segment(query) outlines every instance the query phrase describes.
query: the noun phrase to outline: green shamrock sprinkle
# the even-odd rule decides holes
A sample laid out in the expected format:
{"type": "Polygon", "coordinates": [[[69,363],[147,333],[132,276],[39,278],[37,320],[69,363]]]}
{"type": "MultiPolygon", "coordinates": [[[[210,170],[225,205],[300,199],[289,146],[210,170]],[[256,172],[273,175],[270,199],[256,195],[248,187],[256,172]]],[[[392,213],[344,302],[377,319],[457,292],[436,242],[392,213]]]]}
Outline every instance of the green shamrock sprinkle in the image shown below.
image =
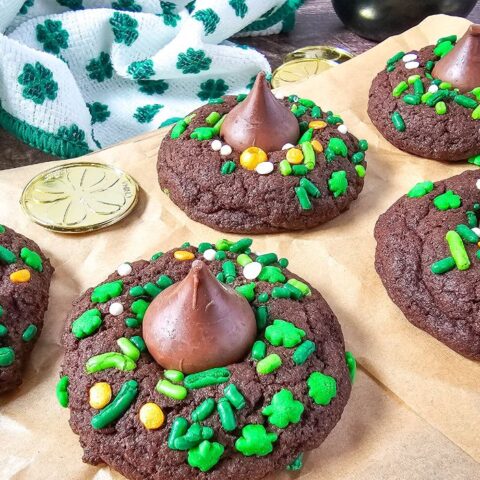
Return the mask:
{"type": "Polygon", "coordinates": [[[176,64],[176,68],[182,71],[183,74],[197,74],[204,70],[209,70],[212,60],[211,58],[207,57],[203,50],[196,50],[192,48],[188,48],[186,52],[178,54],[178,59],[176,64]]]}
{"type": "Polygon", "coordinates": [[[207,36],[214,33],[220,20],[219,16],[215,12],[212,8],[208,8],[206,9],[198,10],[191,16],[195,19],[203,23],[204,27],[205,35],[207,36]]]}
{"type": "Polygon", "coordinates": [[[159,95],[164,93],[169,87],[168,83],[161,79],[159,80],[141,80],[137,81],[138,85],[140,86],[139,91],[148,95],[152,95],[156,94],[159,95]]]}
{"type": "Polygon", "coordinates": [[[356,360],[354,356],[351,352],[347,351],[345,354],[345,358],[347,366],[349,371],[349,375],[351,383],[353,384],[356,376],[357,365],[356,360]]]}
{"type": "Polygon", "coordinates": [[[180,19],[180,15],[176,14],[175,11],[176,7],[175,3],[167,1],[161,1],[160,4],[162,10],[162,14],[157,14],[163,21],[166,26],[176,27],[177,23],[180,19]]]}
{"type": "Polygon", "coordinates": [[[261,281],[266,281],[270,283],[275,283],[279,282],[284,283],[286,278],[279,267],[271,266],[264,266],[262,269],[258,278],[261,281]]]}
{"type": "Polygon", "coordinates": [[[265,337],[273,346],[283,346],[286,348],[292,348],[301,342],[303,337],[306,335],[305,331],[296,327],[293,323],[279,319],[275,319],[272,325],[268,326],[265,331],[265,337]]]}
{"type": "Polygon", "coordinates": [[[255,288],[256,284],[254,282],[247,284],[236,287],[235,288],[236,291],[250,302],[254,301],[255,295],[255,288]]]}
{"type": "Polygon", "coordinates": [[[146,80],[153,76],[155,72],[153,68],[153,61],[150,59],[139,61],[135,61],[130,64],[127,70],[127,73],[132,76],[133,79],[138,80],[146,80]]]}
{"type": "Polygon", "coordinates": [[[249,424],[242,428],[242,436],[236,440],[235,445],[236,450],[246,456],[250,456],[254,455],[259,456],[265,456],[269,454],[273,451],[273,443],[277,441],[278,437],[275,433],[271,433],[267,432],[264,426],[259,424],[249,424]]]}
{"type": "Polygon", "coordinates": [[[295,400],[291,391],[287,389],[283,389],[276,393],[273,397],[270,404],[262,410],[262,414],[268,417],[270,423],[279,428],[286,428],[291,423],[295,424],[299,422],[304,410],[304,405],[299,401],[295,400]]]}
{"type": "Polygon", "coordinates": [[[91,335],[97,331],[100,327],[102,323],[102,316],[100,310],[96,309],[92,309],[86,311],[72,323],[71,328],[72,333],[76,338],[81,339],[85,338],[91,335]]]}
{"type": "Polygon", "coordinates": [[[25,64],[22,72],[18,77],[19,84],[23,86],[22,95],[25,99],[31,100],[36,104],[43,104],[46,99],[53,100],[57,97],[58,86],[57,82],[53,80],[53,73],[47,68],[37,61],[35,65],[31,64],[25,64]]]}
{"type": "Polygon", "coordinates": [[[347,157],[348,151],[348,149],[345,143],[342,139],[335,137],[334,137],[329,140],[328,147],[326,148],[328,148],[336,154],[334,155],[339,155],[343,157],[347,157]]]}
{"type": "Polygon", "coordinates": [[[229,5],[234,9],[235,13],[236,16],[241,18],[243,19],[246,15],[248,11],[248,7],[246,4],[245,0],[229,0],[229,5]]]}
{"type": "Polygon", "coordinates": [[[110,18],[109,22],[112,27],[112,29],[116,43],[123,43],[127,46],[131,46],[135,42],[139,35],[137,28],[138,24],[137,20],[129,15],[124,13],[114,12],[113,18],[110,18]]]}
{"type": "Polygon", "coordinates": [[[17,259],[16,255],[11,251],[5,247],[0,245],[0,263],[8,264],[9,265],[14,263],[18,260],[17,259]]]}
{"type": "Polygon", "coordinates": [[[101,123],[105,121],[110,117],[111,113],[109,110],[108,105],[97,102],[87,103],[88,108],[91,116],[91,123],[93,124],[97,123],[101,123]]]}
{"type": "Polygon", "coordinates": [[[425,182],[420,182],[415,185],[407,194],[408,197],[413,198],[419,198],[429,193],[433,190],[434,186],[433,182],[429,181],[423,181],[425,182]]]}
{"type": "Polygon", "coordinates": [[[43,263],[41,258],[39,254],[24,247],[21,251],[20,255],[25,264],[35,270],[39,272],[43,272],[43,263]]]}
{"type": "Polygon", "coordinates": [[[201,91],[197,95],[202,101],[206,101],[210,99],[214,99],[220,97],[226,93],[229,87],[222,78],[216,80],[210,79],[200,84],[201,91]]]}
{"type": "Polygon", "coordinates": [[[307,384],[309,388],[309,395],[313,400],[316,404],[325,406],[329,404],[332,398],[336,397],[336,380],[332,377],[324,374],[320,372],[314,372],[308,377],[307,384]]]}
{"type": "Polygon", "coordinates": [[[454,209],[458,208],[462,205],[462,201],[460,196],[456,194],[451,190],[447,190],[446,192],[436,197],[433,202],[435,206],[438,210],[445,211],[450,209],[454,209]]]}
{"type": "Polygon", "coordinates": [[[224,446],[220,443],[204,440],[197,446],[188,451],[188,458],[187,460],[190,466],[198,468],[203,472],[207,472],[217,464],[224,451],[224,446]]]}
{"type": "Polygon", "coordinates": [[[140,12],[142,11],[142,7],[135,2],[135,0],[117,0],[119,1],[112,2],[112,8],[117,10],[135,12],[140,12]]]}
{"type": "Polygon", "coordinates": [[[133,116],[139,123],[150,123],[161,109],[164,107],[160,104],[150,104],[152,105],[147,105],[137,108],[133,116]]]}
{"type": "Polygon", "coordinates": [[[123,288],[123,280],[118,280],[112,282],[106,283],[96,287],[93,291],[91,295],[91,301],[94,303],[101,303],[106,302],[122,294],[123,288]]]}
{"type": "Polygon", "coordinates": [[[63,49],[68,48],[68,42],[69,34],[66,30],[62,28],[62,22],[48,19],[42,24],[37,24],[36,29],[36,37],[39,42],[43,44],[43,49],[47,52],[57,54],[63,49]]]}
{"type": "Polygon", "coordinates": [[[343,170],[339,171],[333,172],[328,182],[329,190],[333,193],[335,198],[343,195],[347,190],[348,186],[348,182],[347,178],[346,171],[343,170]]]}
{"type": "Polygon", "coordinates": [[[89,78],[102,82],[106,79],[112,78],[113,74],[113,66],[111,62],[111,58],[109,54],[105,52],[101,52],[98,57],[90,60],[86,67],[88,74],[89,78]]]}

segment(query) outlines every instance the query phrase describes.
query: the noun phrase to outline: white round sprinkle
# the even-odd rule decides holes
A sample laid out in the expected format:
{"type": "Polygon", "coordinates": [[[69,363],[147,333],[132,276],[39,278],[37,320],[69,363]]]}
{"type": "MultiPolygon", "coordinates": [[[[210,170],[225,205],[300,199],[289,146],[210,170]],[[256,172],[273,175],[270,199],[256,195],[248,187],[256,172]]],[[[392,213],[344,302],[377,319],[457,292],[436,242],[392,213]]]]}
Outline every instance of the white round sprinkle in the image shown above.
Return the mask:
{"type": "Polygon", "coordinates": [[[219,140],[213,140],[211,144],[211,146],[212,150],[217,151],[221,150],[222,146],[222,142],[219,140]]]}
{"type": "Polygon", "coordinates": [[[122,263],[117,269],[117,273],[121,276],[126,276],[131,274],[132,273],[132,269],[131,265],[127,263],[122,263]]]}
{"type": "Polygon", "coordinates": [[[226,156],[226,155],[230,155],[232,152],[232,147],[229,145],[223,145],[220,150],[220,154],[226,156]]]}
{"type": "Polygon", "coordinates": [[[109,313],[112,315],[117,316],[122,314],[124,310],[123,306],[122,304],[118,302],[115,302],[111,304],[109,308],[109,313]]]}
{"type": "Polygon", "coordinates": [[[262,265],[258,262],[253,262],[248,264],[244,266],[243,273],[244,277],[248,280],[253,280],[257,278],[259,276],[262,269],[262,265]]]}
{"type": "Polygon", "coordinates": [[[278,100],[282,100],[286,97],[285,96],[283,93],[279,92],[275,92],[274,95],[278,100]]]}
{"type": "Polygon", "coordinates": [[[402,58],[403,62],[408,63],[414,61],[418,58],[416,54],[412,53],[408,54],[407,54],[402,58]]]}
{"type": "Polygon", "coordinates": [[[419,62],[415,61],[411,62],[409,62],[405,64],[405,68],[410,69],[414,69],[419,67],[419,62]]]}
{"type": "Polygon", "coordinates": [[[216,251],[213,249],[207,249],[203,254],[204,259],[208,261],[212,261],[215,259],[216,251]]]}
{"type": "Polygon", "coordinates": [[[472,230],[476,235],[480,237],[480,228],[476,227],[473,227],[472,230]]]}
{"type": "Polygon", "coordinates": [[[283,145],[282,150],[287,150],[294,147],[294,145],[290,143],[286,143],[288,144],[283,145]]]}
{"type": "Polygon", "coordinates": [[[342,124],[338,126],[337,130],[342,134],[346,134],[348,131],[348,129],[346,125],[342,124]]]}
{"type": "Polygon", "coordinates": [[[439,87],[437,85],[433,84],[429,87],[428,92],[435,93],[439,90],[439,87]]]}
{"type": "Polygon", "coordinates": [[[273,163],[266,161],[268,162],[262,162],[257,165],[255,169],[258,174],[265,175],[270,173],[273,171],[274,167],[273,163]]]}
{"type": "Polygon", "coordinates": [[[480,191],[480,178],[478,181],[477,179],[476,185],[477,189],[479,189],[480,191]]]}

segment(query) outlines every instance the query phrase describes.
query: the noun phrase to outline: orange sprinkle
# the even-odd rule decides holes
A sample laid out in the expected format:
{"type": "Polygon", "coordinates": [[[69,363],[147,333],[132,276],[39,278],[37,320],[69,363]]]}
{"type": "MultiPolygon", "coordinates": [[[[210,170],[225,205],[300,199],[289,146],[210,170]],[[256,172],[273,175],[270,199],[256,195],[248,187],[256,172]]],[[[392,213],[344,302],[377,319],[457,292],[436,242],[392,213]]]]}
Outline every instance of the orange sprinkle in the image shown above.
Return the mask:
{"type": "Polygon", "coordinates": [[[323,121],[318,120],[314,120],[309,123],[309,128],[318,129],[322,129],[326,127],[327,125],[327,123],[323,121]]]}
{"type": "Polygon", "coordinates": [[[312,146],[315,151],[315,152],[320,153],[324,151],[322,144],[317,140],[315,139],[311,141],[312,146]]]}
{"type": "Polygon", "coordinates": [[[10,274],[10,279],[12,283],[17,283],[15,284],[29,282],[31,277],[30,271],[26,269],[22,269],[14,272],[10,274]]]}
{"type": "Polygon", "coordinates": [[[292,148],[287,151],[286,157],[287,161],[291,164],[301,164],[304,158],[303,154],[301,150],[297,148],[292,148]]]}
{"type": "Polygon", "coordinates": [[[174,252],[174,258],[180,261],[182,261],[191,260],[195,258],[195,256],[192,252],[180,250],[174,252]]]}
{"type": "Polygon", "coordinates": [[[264,150],[254,146],[250,147],[243,151],[240,157],[240,163],[242,167],[248,170],[255,170],[256,166],[261,163],[267,161],[268,157],[264,150]]]}

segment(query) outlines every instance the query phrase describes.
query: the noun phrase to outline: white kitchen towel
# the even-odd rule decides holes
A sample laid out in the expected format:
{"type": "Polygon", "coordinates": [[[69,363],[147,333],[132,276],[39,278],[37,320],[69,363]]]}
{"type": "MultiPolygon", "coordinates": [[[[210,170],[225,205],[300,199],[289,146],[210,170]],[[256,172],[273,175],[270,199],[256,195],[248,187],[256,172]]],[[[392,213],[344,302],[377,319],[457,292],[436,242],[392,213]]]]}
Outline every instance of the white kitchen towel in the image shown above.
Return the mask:
{"type": "Polygon", "coordinates": [[[304,0],[176,0],[0,0],[0,125],[28,144],[59,157],[72,158],[174,122],[204,102],[215,102],[221,95],[243,93],[251,87],[255,76],[261,70],[270,72],[269,64],[264,56],[252,49],[231,43],[227,39],[233,36],[268,34],[290,29],[293,25],[296,10],[304,0]]]}

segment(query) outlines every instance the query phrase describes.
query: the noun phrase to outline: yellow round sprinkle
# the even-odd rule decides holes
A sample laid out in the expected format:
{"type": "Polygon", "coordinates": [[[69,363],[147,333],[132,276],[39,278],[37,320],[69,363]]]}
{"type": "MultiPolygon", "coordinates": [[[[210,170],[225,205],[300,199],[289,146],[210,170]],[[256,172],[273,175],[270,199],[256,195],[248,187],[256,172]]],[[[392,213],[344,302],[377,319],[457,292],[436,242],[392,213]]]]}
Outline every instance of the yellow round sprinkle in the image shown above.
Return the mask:
{"type": "Polygon", "coordinates": [[[89,393],[89,403],[92,408],[97,409],[101,409],[107,405],[110,401],[112,397],[112,392],[111,387],[108,383],[104,382],[98,382],[91,387],[89,393]]]}
{"type": "Polygon", "coordinates": [[[10,274],[10,279],[12,283],[25,283],[30,281],[31,276],[30,271],[26,269],[22,269],[14,272],[10,274]]]}
{"type": "Polygon", "coordinates": [[[256,166],[261,163],[267,161],[268,158],[266,153],[261,149],[257,147],[250,147],[243,151],[240,157],[240,163],[242,167],[248,170],[255,170],[256,166]]]}
{"type": "Polygon", "coordinates": [[[146,429],[151,430],[160,428],[163,425],[165,418],[164,414],[160,407],[154,403],[150,402],[142,406],[139,412],[139,417],[141,422],[145,427],[146,429]]]}
{"type": "Polygon", "coordinates": [[[315,139],[311,141],[311,144],[316,153],[320,153],[324,151],[322,144],[317,140],[315,139]]]}
{"type": "Polygon", "coordinates": [[[182,261],[191,260],[195,258],[195,256],[192,252],[180,250],[174,252],[174,258],[180,261],[182,261]]]}
{"type": "Polygon", "coordinates": [[[309,128],[318,129],[322,129],[326,127],[327,125],[327,123],[323,121],[318,120],[314,120],[309,123],[309,128]]]}
{"type": "Polygon", "coordinates": [[[299,164],[303,161],[304,157],[303,154],[301,150],[297,148],[290,148],[287,152],[286,157],[287,161],[291,164],[299,164]]]}

